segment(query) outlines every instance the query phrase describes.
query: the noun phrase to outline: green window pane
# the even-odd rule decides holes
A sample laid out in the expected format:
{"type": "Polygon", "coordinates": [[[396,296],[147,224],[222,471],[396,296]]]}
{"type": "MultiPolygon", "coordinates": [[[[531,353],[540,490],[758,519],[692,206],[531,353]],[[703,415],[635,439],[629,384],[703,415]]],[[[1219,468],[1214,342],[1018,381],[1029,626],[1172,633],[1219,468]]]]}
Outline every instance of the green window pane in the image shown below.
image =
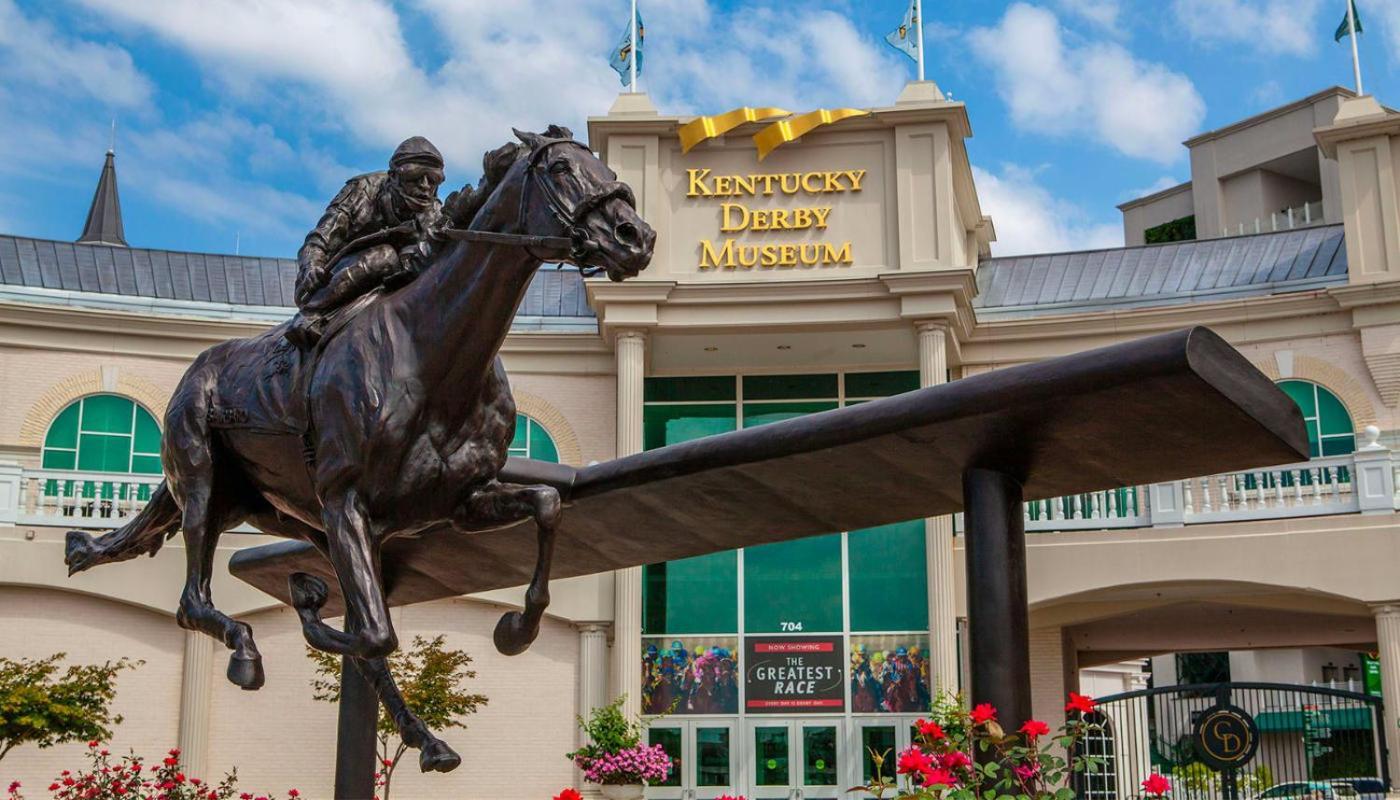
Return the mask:
{"type": "Polygon", "coordinates": [[[697,728],[695,732],[696,746],[696,766],[695,785],[707,787],[726,787],[732,785],[731,776],[731,760],[730,729],[725,726],[715,728],[697,728]]]}
{"type": "Polygon", "coordinates": [[[76,468],[77,453],[73,450],[45,450],[42,455],[42,468],[47,469],[61,469],[70,470],[76,468]]]}
{"type": "Polygon", "coordinates": [[[1323,437],[1321,444],[1321,456],[1345,455],[1354,452],[1355,448],[1354,440],[1354,436],[1349,436],[1331,437],[1323,437]]]}
{"type": "Polygon", "coordinates": [[[649,784],[653,786],[668,787],[680,787],[682,780],[682,733],[680,729],[667,727],[651,727],[648,731],[648,744],[652,746],[660,744],[666,753],[672,760],[672,769],[667,778],[664,782],[649,784]]]}
{"type": "MultiPolygon", "coordinates": [[[[863,781],[868,785],[876,778],[874,756],[879,755],[887,765],[895,764],[896,730],[893,726],[868,726],[861,729],[863,781]]],[[[882,766],[880,775],[895,778],[893,770],[886,766],[882,766]]]]}
{"type": "Polygon", "coordinates": [[[149,412],[138,406],[136,410],[136,421],[134,437],[133,452],[147,454],[158,454],[160,450],[161,435],[159,427],[149,412]]]}
{"type": "Polygon", "coordinates": [[[736,426],[735,409],[732,405],[668,405],[664,406],[645,406],[644,411],[644,448],[651,449],[734,430],[736,426]]]}
{"type": "Polygon", "coordinates": [[[841,534],[830,534],[797,540],[745,548],[745,628],[747,633],[809,632],[838,632],[842,630],[841,554],[841,534]]]}
{"type": "Polygon", "coordinates": [[[643,573],[643,633],[649,635],[660,635],[698,633],[737,633],[737,592],[738,582],[737,551],[727,551],[687,559],[645,566],[643,573]]]}
{"type": "Polygon", "coordinates": [[[1303,381],[1294,381],[1290,380],[1280,382],[1276,385],[1282,390],[1299,406],[1305,417],[1315,417],[1317,412],[1313,384],[1303,381]]]}
{"type": "Polygon", "coordinates": [[[1326,436],[1332,434],[1350,434],[1354,432],[1352,420],[1346,408],[1336,396],[1328,390],[1318,387],[1319,424],[1321,435],[1326,436]]]}
{"type": "Polygon", "coordinates": [[[551,436],[536,421],[528,420],[531,427],[529,457],[533,459],[555,463],[560,461],[557,448],[551,436]]]}
{"type": "Polygon", "coordinates": [[[646,378],[644,384],[644,401],[649,402],[706,401],[734,401],[736,397],[736,381],[734,376],[709,376],[711,377],[646,378]]]}
{"type": "Polygon", "coordinates": [[[515,428],[513,437],[508,448],[513,451],[518,451],[523,454],[527,448],[529,431],[528,430],[529,426],[528,417],[521,415],[517,415],[515,428]]]}
{"type": "Polygon", "coordinates": [[[153,456],[137,455],[132,458],[131,472],[141,474],[159,474],[162,472],[161,463],[159,456],[153,456]]]}
{"type": "Polygon", "coordinates": [[[794,418],[808,414],[837,408],[836,401],[819,401],[815,402],[746,403],[744,405],[744,427],[753,427],[794,418]]]}
{"type": "Polygon", "coordinates": [[[846,385],[845,397],[858,398],[885,397],[919,389],[919,373],[915,371],[888,371],[890,372],[850,373],[845,375],[846,385]]]}
{"type": "Polygon", "coordinates": [[[129,399],[114,395],[94,395],[82,399],[82,432],[131,434],[133,425],[132,414],[134,403],[129,399]]]}
{"type": "Polygon", "coordinates": [[[919,631],[928,629],[927,602],[927,578],[924,521],[917,520],[851,532],[848,536],[850,617],[851,631],[919,631]]]}
{"type": "Polygon", "coordinates": [[[837,374],[803,374],[801,375],[777,375],[747,376],[743,378],[743,393],[745,401],[756,400],[809,399],[834,398],[838,396],[837,374]]]}
{"type": "Polygon", "coordinates": [[[128,472],[131,464],[130,437],[122,436],[85,433],[80,435],[79,448],[78,469],[83,471],[128,472]]]}
{"type": "Polygon", "coordinates": [[[837,784],[837,759],[836,728],[832,726],[803,726],[802,731],[803,755],[803,784],[809,786],[832,786],[837,784]]]}
{"type": "Polygon", "coordinates": [[[789,784],[789,728],[783,727],[754,727],[755,761],[756,767],[755,784],[763,786],[785,786],[789,784]]]}
{"type": "Polygon", "coordinates": [[[77,444],[80,402],[69,405],[54,419],[46,435],[44,445],[45,447],[76,448],[77,444]]]}

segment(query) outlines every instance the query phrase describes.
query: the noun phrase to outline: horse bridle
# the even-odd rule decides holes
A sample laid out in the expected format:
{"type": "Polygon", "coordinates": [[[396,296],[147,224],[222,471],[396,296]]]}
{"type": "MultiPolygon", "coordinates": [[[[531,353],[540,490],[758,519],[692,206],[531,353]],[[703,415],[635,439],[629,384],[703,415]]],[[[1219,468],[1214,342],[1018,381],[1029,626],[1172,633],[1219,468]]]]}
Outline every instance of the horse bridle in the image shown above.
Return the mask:
{"type": "Polygon", "coordinates": [[[527,180],[521,192],[517,221],[524,225],[529,205],[531,190],[537,188],[544,196],[548,209],[566,232],[566,236],[543,236],[514,233],[502,233],[464,229],[449,229],[443,232],[448,238],[523,247],[531,256],[541,261],[550,260],[538,256],[533,249],[538,247],[556,251],[568,250],[567,260],[576,265],[585,277],[596,275],[605,268],[584,263],[586,259],[601,248],[589,235],[582,220],[612,199],[620,199],[635,210],[635,197],[629,185],[619,181],[611,181],[570,209],[548,178],[547,172],[540,170],[540,163],[548,149],[557,145],[571,145],[588,150],[585,145],[572,139],[552,139],[542,143],[530,153],[526,166],[527,180]]]}

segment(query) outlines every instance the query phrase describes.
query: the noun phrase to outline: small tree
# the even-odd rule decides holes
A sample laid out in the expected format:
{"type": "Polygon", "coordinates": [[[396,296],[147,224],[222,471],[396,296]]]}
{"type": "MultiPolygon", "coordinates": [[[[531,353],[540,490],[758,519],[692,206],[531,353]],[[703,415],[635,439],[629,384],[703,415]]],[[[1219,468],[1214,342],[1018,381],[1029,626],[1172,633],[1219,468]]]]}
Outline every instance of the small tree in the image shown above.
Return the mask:
{"type": "Polygon", "coordinates": [[[50,657],[36,660],[0,658],[0,760],[15,747],[30,742],[42,748],[72,741],[102,740],[111,737],[110,726],[121,723],[121,715],[112,716],[108,707],[115,696],[115,678],[122,670],[131,669],[145,662],[126,659],[95,665],[70,665],[65,670],[59,665],[66,657],[66,653],[58,653],[50,657]]]}
{"type": "MultiPolygon", "coordinates": [[[[464,683],[477,675],[469,667],[473,659],[463,651],[445,648],[445,636],[440,635],[430,639],[415,635],[411,648],[399,651],[388,658],[391,673],[409,708],[433,731],[467,727],[461,720],[489,702],[487,696],[465,692],[464,683]]],[[[400,739],[392,751],[389,742],[397,736],[397,725],[380,704],[377,729],[381,770],[378,776],[382,789],[381,800],[388,800],[392,775],[407,747],[400,739]]],[[[341,658],[307,647],[308,656],[315,662],[317,677],[312,684],[317,701],[339,702],[341,658]]]]}

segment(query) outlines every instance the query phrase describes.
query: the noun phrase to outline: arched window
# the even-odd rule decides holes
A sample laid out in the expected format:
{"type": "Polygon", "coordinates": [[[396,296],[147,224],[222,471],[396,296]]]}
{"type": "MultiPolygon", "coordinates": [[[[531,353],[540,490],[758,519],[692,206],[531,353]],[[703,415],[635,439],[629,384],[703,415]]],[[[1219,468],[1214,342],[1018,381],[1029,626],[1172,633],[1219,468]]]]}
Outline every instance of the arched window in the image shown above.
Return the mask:
{"type": "Polygon", "coordinates": [[[1301,380],[1286,380],[1278,383],[1279,388],[1289,395],[1301,409],[1305,422],[1312,457],[1344,455],[1355,451],[1355,432],[1351,416],[1339,398],[1327,389],[1313,382],[1301,380]]]}
{"type": "Polygon", "coordinates": [[[558,450],[552,438],[542,425],[532,418],[523,414],[517,414],[515,435],[510,445],[508,454],[512,457],[533,459],[555,463],[559,462],[558,450]]]}
{"type": "Polygon", "coordinates": [[[1113,723],[1105,714],[1095,711],[1082,716],[1089,727],[1078,745],[1079,755],[1100,758],[1100,768],[1091,773],[1077,773],[1078,794],[1081,800],[1118,800],[1118,768],[1113,723]]]}
{"type": "Polygon", "coordinates": [[[149,412],[129,398],[111,394],[97,394],[85,397],[67,406],[55,417],[46,434],[42,452],[42,468],[91,472],[157,474],[161,473],[160,454],[161,433],[155,420],[149,412]]]}

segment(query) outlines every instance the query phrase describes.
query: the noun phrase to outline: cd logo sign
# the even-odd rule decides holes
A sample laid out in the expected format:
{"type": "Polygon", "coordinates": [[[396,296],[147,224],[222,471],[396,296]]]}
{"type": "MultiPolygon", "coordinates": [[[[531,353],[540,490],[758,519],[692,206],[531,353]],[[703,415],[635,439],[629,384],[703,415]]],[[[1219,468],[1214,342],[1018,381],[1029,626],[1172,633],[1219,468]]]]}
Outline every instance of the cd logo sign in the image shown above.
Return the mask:
{"type": "Polygon", "coordinates": [[[1208,765],[1220,770],[1239,769],[1252,759],[1258,748],[1259,741],[1257,724],[1246,711],[1231,705],[1220,705],[1206,711],[1197,721],[1193,737],[1198,754],[1208,765]]]}

